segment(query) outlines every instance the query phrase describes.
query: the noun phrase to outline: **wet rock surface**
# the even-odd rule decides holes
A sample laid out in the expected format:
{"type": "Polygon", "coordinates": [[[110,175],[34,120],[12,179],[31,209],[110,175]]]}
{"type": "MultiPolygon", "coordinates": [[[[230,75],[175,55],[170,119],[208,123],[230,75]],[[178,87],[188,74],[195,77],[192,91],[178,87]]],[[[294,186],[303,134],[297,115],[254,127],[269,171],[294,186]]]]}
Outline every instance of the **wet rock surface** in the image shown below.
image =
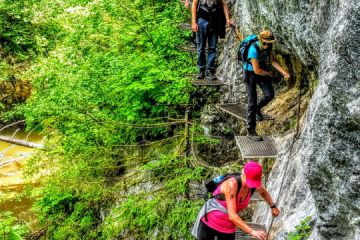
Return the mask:
{"type": "MultiPolygon", "coordinates": [[[[277,43],[274,50],[284,56],[282,62],[290,66],[289,70],[295,77],[293,85],[298,87],[302,79],[306,79],[307,85],[317,84],[301,126],[299,135],[293,144],[293,134],[277,140],[279,154],[270,177],[267,187],[281,209],[282,215],[274,220],[271,235],[272,239],[287,239],[287,232],[292,231],[306,216],[311,216],[313,229],[310,239],[360,239],[360,199],[359,195],[360,181],[360,83],[359,79],[360,19],[360,2],[356,0],[342,1],[312,1],[284,0],[255,1],[245,0],[236,2],[233,6],[234,12],[233,19],[245,36],[258,32],[266,27],[271,28],[277,38],[277,43]]],[[[242,71],[236,61],[236,44],[234,32],[229,31],[224,42],[224,48],[219,57],[218,77],[231,85],[221,98],[220,102],[237,102],[246,98],[246,88],[242,81],[242,71]]],[[[271,223],[271,216],[268,206],[261,202],[254,213],[253,220],[266,223],[268,229],[271,223]]]]}

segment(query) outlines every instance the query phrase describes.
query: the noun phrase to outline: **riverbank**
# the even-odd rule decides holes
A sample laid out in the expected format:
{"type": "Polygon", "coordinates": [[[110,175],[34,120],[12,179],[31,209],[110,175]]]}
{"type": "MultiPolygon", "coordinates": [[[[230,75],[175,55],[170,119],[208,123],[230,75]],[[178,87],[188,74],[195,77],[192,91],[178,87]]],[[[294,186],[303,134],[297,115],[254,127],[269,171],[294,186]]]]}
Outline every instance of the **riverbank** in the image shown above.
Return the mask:
{"type": "MultiPolygon", "coordinates": [[[[29,227],[32,229],[36,228],[36,222],[34,215],[31,211],[33,200],[26,195],[28,187],[33,188],[37,183],[31,179],[27,179],[24,174],[24,168],[29,158],[33,155],[34,149],[16,145],[0,141],[0,213],[11,212],[13,216],[22,221],[29,227]]],[[[13,138],[39,143],[42,141],[42,136],[37,133],[32,132],[30,134],[18,129],[10,129],[5,131],[1,131],[1,135],[15,137],[13,138]]]]}

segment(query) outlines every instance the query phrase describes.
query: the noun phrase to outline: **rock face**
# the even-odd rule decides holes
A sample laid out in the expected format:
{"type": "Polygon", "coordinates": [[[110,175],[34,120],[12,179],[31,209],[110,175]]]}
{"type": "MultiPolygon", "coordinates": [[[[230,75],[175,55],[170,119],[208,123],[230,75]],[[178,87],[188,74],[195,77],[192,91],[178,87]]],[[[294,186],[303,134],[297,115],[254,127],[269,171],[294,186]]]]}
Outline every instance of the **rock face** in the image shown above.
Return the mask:
{"type": "MultiPolygon", "coordinates": [[[[326,0],[322,1],[276,0],[241,0],[233,4],[234,14],[233,18],[245,36],[259,31],[266,27],[271,28],[278,40],[276,51],[288,57],[286,63],[293,64],[295,59],[300,63],[305,72],[315,73],[315,77],[307,81],[317,82],[317,86],[301,126],[299,136],[293,144],[293,134],[277,140],[279,151],[279,156],[270,175],[267,187],[283,212],[272,224],[271,233],[272,239],[287,239],[287,234],[307,216],[312,216],[313,230],[310,239],[360,239],[360,78],[360,52],[360,2],[356,0],[326,0]]],[[[219,58],[218,76],[232,85],[231,91],[227,91],[223,100],[233,102],[246,97],[245,87],[241,82],[241,69],[237,66],[234,33],[230,31],[224,43],[224,49],[219,58]]],[[[268,207],[260,204],[253,217],[256,222],[265,222],[268,228],[271,224],[271,216],[268,207]]],[[[299,78],[307,77],[307,73],[299,78]]]]}

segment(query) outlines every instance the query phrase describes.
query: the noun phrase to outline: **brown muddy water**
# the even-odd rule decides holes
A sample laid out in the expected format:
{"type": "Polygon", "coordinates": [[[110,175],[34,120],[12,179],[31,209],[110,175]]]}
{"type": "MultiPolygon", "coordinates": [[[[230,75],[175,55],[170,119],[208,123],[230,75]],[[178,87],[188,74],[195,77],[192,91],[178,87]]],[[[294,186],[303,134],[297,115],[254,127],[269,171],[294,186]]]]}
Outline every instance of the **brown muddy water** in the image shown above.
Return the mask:
{"type": "MultiPolygon", "coordinates": [[[[23,176],[24,167],[34,151],[34,149],[16,145],[0,141],[0,213],[7,211],[13,212],[16,217],[31,222],[33,217],[30,211],[32,204],[32,200],[26,197],[23,197],[23,192],[26,186],[34,186],[37,184],[23,176]]],[[[1,130],[0,135],[10,136],[14,138],[37,143],[41,143],[43,137],[36,133],[35,132],[27,133],[21,130],[15,129],[6,130],[2,131],[1,130]]]]}

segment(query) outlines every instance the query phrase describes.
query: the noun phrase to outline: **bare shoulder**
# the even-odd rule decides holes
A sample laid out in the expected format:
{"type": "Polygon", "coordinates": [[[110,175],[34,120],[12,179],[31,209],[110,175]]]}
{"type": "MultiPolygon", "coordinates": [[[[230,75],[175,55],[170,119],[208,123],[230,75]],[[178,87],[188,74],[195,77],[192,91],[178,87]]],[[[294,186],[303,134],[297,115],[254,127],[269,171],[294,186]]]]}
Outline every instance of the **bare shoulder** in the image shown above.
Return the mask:
{"type": "Polygon", "coordinates": [[[231,192],[236,191],[237,187],[237,183],[235,178],[230,178],[225,181],[224,182],[221,187],[221,191],[224,193],[227,192],[231,192]]]}

